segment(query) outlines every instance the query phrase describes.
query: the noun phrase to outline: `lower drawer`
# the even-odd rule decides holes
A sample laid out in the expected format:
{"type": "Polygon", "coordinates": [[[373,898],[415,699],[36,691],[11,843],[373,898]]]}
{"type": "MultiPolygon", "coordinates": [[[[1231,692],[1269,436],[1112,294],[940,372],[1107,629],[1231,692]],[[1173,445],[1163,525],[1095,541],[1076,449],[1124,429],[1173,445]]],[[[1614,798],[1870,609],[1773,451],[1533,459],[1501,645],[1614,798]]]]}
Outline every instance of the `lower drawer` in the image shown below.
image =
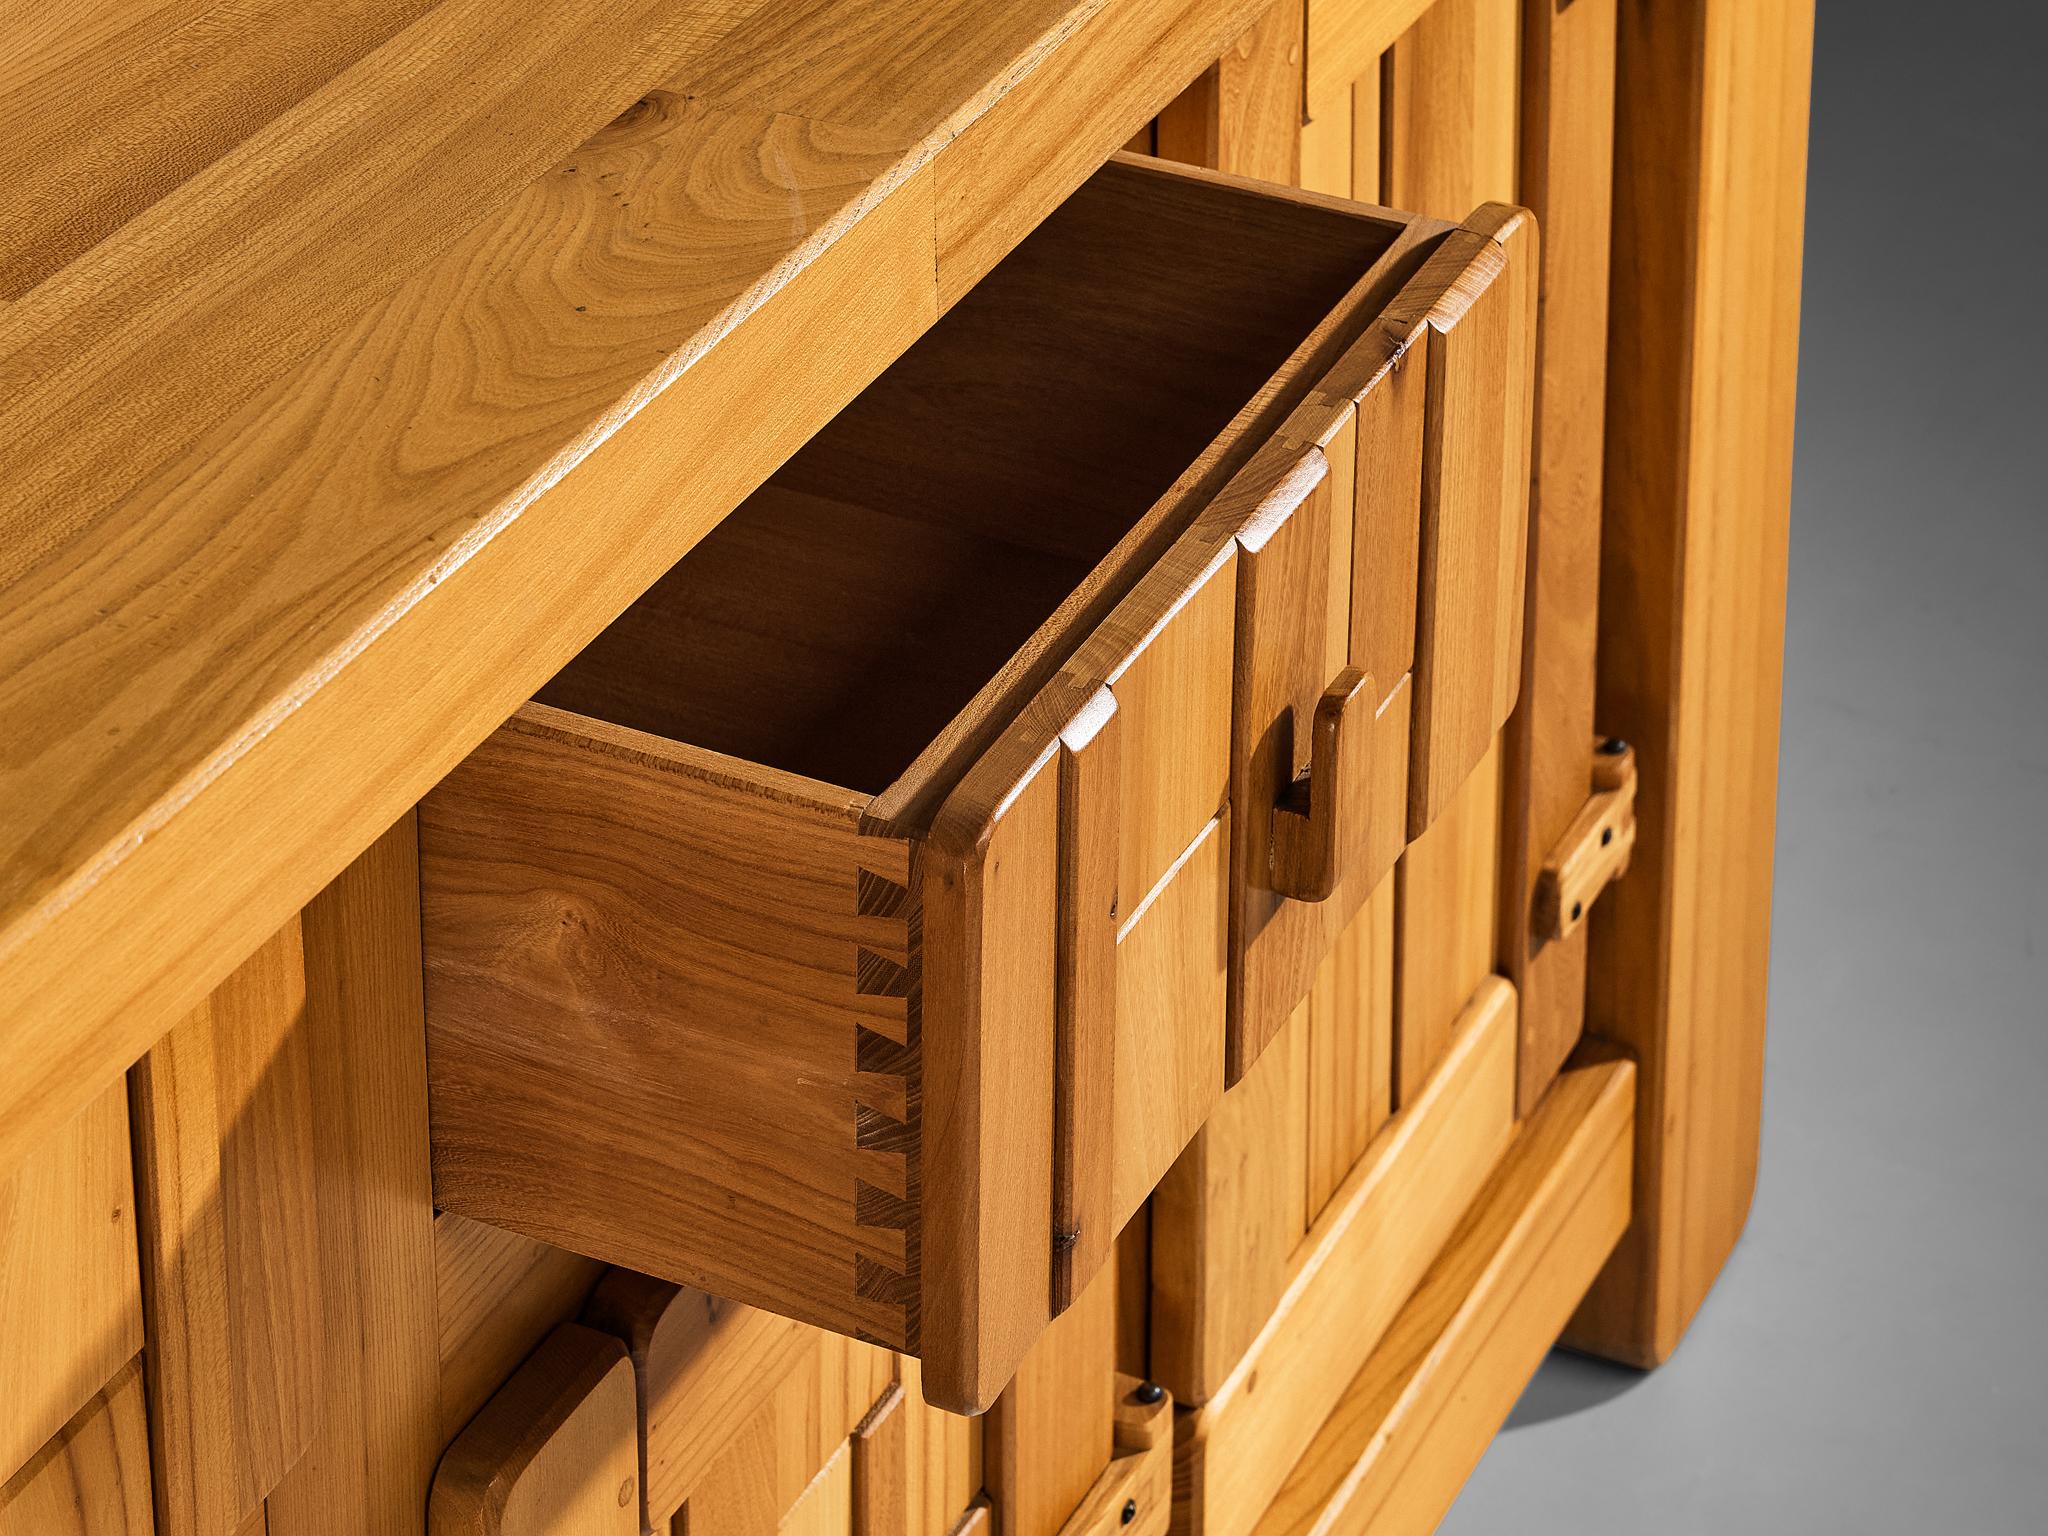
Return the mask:
{"type": "MultiPolygon", "coordinates": [[[[1348,670],[1359,580],[1413,616],[1432,523],[1424,460],[1453,457],[1474,426],[1419,399],[1404,418],[1416,483],[1379,513],[1395,530],[1357,545],[1358,400],[1484,307],[1505,260],[1491,235],[1199,173],[1119,160],[1107,168],[423,803],[420,822],[436,1198],[446,1209],[924,1357],[931,1400],[964,1411],[986,1407],[1038,1332],[1087,1279],[1259,1038],[1243,1003],[1253,955],[1279,907],[1369,888],[1341,866],[1393,857],[1409,824],[1407,659],[1385,689],[1348,670]]],[[[1515,395],[1505,384],[1472,408],[1495,444],[1491,503],[1446,491],[1440,523],[1486,519],[1496,545],[1515,510],[1499,465],[1515,395]]]]}

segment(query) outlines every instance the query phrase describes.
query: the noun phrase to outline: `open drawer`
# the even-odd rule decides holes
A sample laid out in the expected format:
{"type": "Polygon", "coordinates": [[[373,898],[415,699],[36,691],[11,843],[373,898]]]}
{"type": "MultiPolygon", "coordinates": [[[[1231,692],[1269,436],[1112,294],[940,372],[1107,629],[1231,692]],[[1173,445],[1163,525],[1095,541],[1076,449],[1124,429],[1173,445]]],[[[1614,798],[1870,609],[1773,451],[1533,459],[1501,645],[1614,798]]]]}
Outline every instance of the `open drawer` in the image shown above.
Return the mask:
{"type": "MultiPolygon", "coordinates": [[[[922,340],[427,797],[420,816],[434,1174],[443,1208],[922,1356],[929,1400],[965,1412],[988,1405],[1042,1326],[1081,1286],[1241,1066],[1299,997],[1272,983],[1247,1007],[1243,983],[1268,910],[1363,898],[1413,822],[1407,734],[1433,455],[1448,463],[1480,424],[1409,389],[1385,434],[1416,472],[1354,529],[1356,462],[1381,450],[1358,405],[1482,308],[1508,262],[1491,234],[1121,157],[1098,173],[922,340]],[[1355,590],[1393,593],[1388,689],[1349,673],[1355,590]]],[[[1509,517],[1508,427],[1493,419],[1492,503],[1448,496],[1449,520],[1509,517]]],[[[1527,359],[1495,344],[1483,361],[1500,378],[1527,359]]],[[[1446,648],[1454,671],[1484,647],[1446,648]]]]}

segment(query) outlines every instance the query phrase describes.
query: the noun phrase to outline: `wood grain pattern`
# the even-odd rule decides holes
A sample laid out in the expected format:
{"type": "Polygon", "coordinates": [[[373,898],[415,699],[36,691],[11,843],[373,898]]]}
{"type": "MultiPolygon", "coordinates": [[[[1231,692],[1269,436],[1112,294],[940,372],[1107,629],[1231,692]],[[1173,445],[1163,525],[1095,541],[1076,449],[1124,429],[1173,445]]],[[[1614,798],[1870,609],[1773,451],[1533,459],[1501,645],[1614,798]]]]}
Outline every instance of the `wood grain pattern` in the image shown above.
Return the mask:
{"type": "Polygon", "coordinates": [[[854,1494],[854,1451],[850,1440],[839,1449],[781,1520],[779,1530],[790,1536],[847,1536],[855,1517],[854,1494]]]}
{"type": "Polygon", "coordinates": [[[1170,1393],[1149,1404],[1138,1400],[1139,1379],[1119,1375],[1115,1381],[1114,1456],[1060,1530],[1060,1536],[1164,1536],[1171,1519],[1173,1403],[1170,1393]]]}
{"type": "Polygon", "coordinates": [[[252,956],[130,1072],[129,1104],[137,1132],[137,1200],[141,1214],[143,1301],[154,1346],[146,1355],[158,1524],[168,1532],[233,1532],[305,1451],[317,1422],[323,1347],[313,1160],[313,1094],[301,932],[295,919],[252,956]]]}
{"type": "MultiPolygon", "coordinates": [[[[1158,116],[1157,153],[1164,157],[1285,185],[1300,181],[1304,18],[1303,0],[1272,0],[1243,34],[1158,116]]],[[[1347,187],[1328,189],[1349,195],[1347,187]]]]}
{"type": "Polygon", "coordinates": [[[440,1339],[440,1417],[443,1440],[452,1440],[526,1356],[560,1323],[574,1319],[602,1269],[594,1261],[443,1211],[434,1222],[435,1297],[440,1339]]]}
{"type": "Polygon", "coordinates": [[[556,1328],[447,1449],[436,1472],[427,1509],[428,1536],[639,1536],[639,1511],[633,1369],[619,1340],[571,1323],[556,1328]]]}
{"type": "Polygon", "coordinates": [[[231,1533],[306,1450],[322,1412],[320,1380],[324,1354],[310,1053],[301,929],[296,918],[247,961],[130,1073],[130,1110],[135,1124],[145,1309],[152,1346],[146,1358],[158,1520],[167,1533],[231,1533]]]}
{"type": "MultiPolygon", "coordinates": [[[[390,202],[427,230],[342,208],[282,221],[324,254],[311,263],[240,234],[265,155],[320,184],[381,198],[378,175],[344,142],[351,174],[322,179],[311,141],[343,119],[374,138],[384,133],[353,76],[314,99],[327,116],[275,128],[299,152],[279,155],[268,131],[158,205],[132,240],[9,309],[0,349],[27,388],[9,393],[22,429],[11,440],[44,477],[85,472],[93,489],[62,523],[33,513],[59,486],[12,476],[7,512],[36,533],[10,543],[7,653],[36,659],[5,668],[9,718],[51,715],[21,773],[100,786],[88,798],[11,783],[7,804],[39,810],[6,826],[4,965],[38,1012],[23,1022],[0,1135],[0,1165],[83,1101],[83,1084],[126,1061],[416,797],[931,320],[929,183],[893,184],[894,150],[856,132],[682,110],[673,94],[627,114],[566,163],[561,157],[662,76],[644,73],[689,21],[660,23],[653,48],[584,46],[575,29],[621,24],[593,11],[574,25],[534,24],[539,5],[491,15],[521,41],[500,58],[513,108],[488,91],[463,126],[493,142],[491,173],[474,175],[454,137],[427,158],[466,187],[447,199],[416,183],[390,202]],[[157,296],[193,289],[165,277],[186,262],[214,263],[222,274],[193,314],[149,316],[145,355],[111,337],[86,364],[37,373],[125,312],[109,285],[157,296]],[[71,411],[48,400],[89,373],[122,394],[116,475],[68,428],[59,454],[33,447],[71,411]],[[122,660],[66,617],[65,571],[101,560],[100,607],[137,606],[122,660]],[[218,587],[146,596],[199,545],[241,553],[218,587]],[[809,315],[862,313],[857,346],[791,366],[809,315]],[[706,464],[686,441],[727,437],[705,399],[730,407],[773,379],[751,432],[706,464]],[[310,818],[288,800],[293,788],[364,752],[378,757],[310,818]],[[558,71],[554,90],[527,90],[517,74],[580,47],[596,64],[558,71]],[[623,205],[669,210],[644,257],[613,259],[640,240],[623,205]],[[80,968],[63,957],[72,942],[119,946],[133,961],[80,968]],[[608,69],[638,77],[596,118],[564,97],[616,89],[608,69]],[[516,155],[491,109],[548,124],[516,155]],[[343,306],[306,301],[267,264],[282,259],[343,306]],[[98,655],[131,680],[127,689],[80,684],[98,655]],[[361,728],[403,697],[407,731],[361,728]],[[146,526],[110,512],[126,496],[158,509],[146,526]],[[522,317],[518,343],[492,349],[506,310],[522,317]],[[331,264],[354,259],[385,275],[339,281],[331,264]],[[321,216],[360,226],[360,235],[324,240],[321,216]],[[242,653],[258,632],[278,649],[255,666],[242,653]],[[469,382],[507,409],[468,413],[469,382]],[[138,388],[138,370],[167,355],[160,386],[138,388]],[[149,740],[152,750],[102,756],[113,739],[149,740]],[[444,643],[459,634],[465,667],[442,666],[444,643]],[[412,445],[401,456],[366,400],[412,445]],[[185,699],[174,729],[151,701],[185,699]],[[551,231],[551,255],[531,256],[532,231],[551,231]],[[321,515],[325,498],[375,512],[321,515]],[[96,701],[90,725],[74,720],[79,697],[96,701]]],[[[491,35],[460,7],[442,7],[391,44],[432,60],[389,77],[400,103],[491,35]]],[[[451,135],[451,119],[390,106],[406,129],[382,147],[402,159],[419,135],[451,135]]]]}
{"type": "Polygon", "coordinates": [[[1442,1059],[1461,1009],[1492,969],[1498,835],[1498,756],[1490,750],[1434,825],[1409,846],[1396,871],[1396,940],[1394,1101],[1397,1107],[1413,1101],[1442,1059]]]}
{"type": "Polygon", "coordinates": [[[1426,7],[1409,5],[1412,24],[1389,44],[1384,87],[1384,178],[1380,196],[1391,205],[1446,218],[1461,218],[1473,205],[1490,200],[1508,203],[1516,199],[1520,0],[1432,0],[1426,7]]]}
{"type": "Polygon", "coordinates": [[[1391,1110],[1394,1004],[1395,884],[1386,878],[1352,919],[1318,971],[1309,1001],[1308,1124],[1306,1213],[1312,1223],[1385,1122],[1391,1110]]]}
{"type": "Polygon", "coordinates": [[[959,1526],[983,1483],[983,1422],[927,1405],[923,1395],[920,1364],[913,1358],[898,1356],[897,1365],[909,1416],[908,1444],[910,1501],[906,1525],[907,1536],[945,1536],[959,1526]]]}
{"type": "Polygon", "coordinates": [[[1798,0],[1742,5],[1700,0],[1664,12],[1627,2],[1620,12],[1614,263],[1598,696],[1601,725],[1635,744],[1642,781],[1634,868],[1591,928],[1589,1027],[1632,1048],[1642,1068],[1633,1227],[1572,1328],[1575,1343],[1643,1366],[1661,1362],[1675,1347],[1747,1221],[1758,1152],[1813,6],[1798,0]]]}
{"type": "MultiPolygon", "coordinates": [[[[1372,76],[1374,109],[1369,115],[1377,125],[1377,83],[1382,57],[1430,7],[1434,0],[1310,0],[1307,15],[1305,85],[1305,107],[1311,121],[1330,113],[1333,102],[1350,93],[1355,84],[1372,76]]],[[[1347,194],[1377,201],[1376,189],[1353,182],[1347,194]]],[[[1372,174],[1377,175],[1376,155],[1372,174]]]]}
{"type": "Polygon", "coordinates": [[[1110,153],[1164,106],[1179,88],[1241,34],[1270,0],[1168,0],[1162,4],[1096,3],[1071,7],[1064,46],[1040,56],[1010,91],[961,131],[938,166],[938,256],[941,306],[950,306],[976,283],[1110,153]]]}
{"type": "Polygon", "coordinates": [[[1113,1176],[1109,1229],[1119,1231],[1148,1196],[1215,1107],[1223,1091],[1228,945],[1230,815],[1216,816],[1123,927],[1117,947],[1112,1113],[1113,1176]]]}
{"type": "Polygon", "coordinates": [[[429,10],[428,0],[400,0],[307,12],[277,0],[224,8],[202,0],[102,6],[37,35],[39,20],[25,11],[5,18],[6,68],[0,75],[0,119],[10,126],[0,145],[0,218],[11,234],[0,260],[0,300],[18,298],[244,139],[429,10]]]}
{"type": "Polygon", "coordinates": [[[256,1507],[309,1446],[323,1412],[322,1377],[325,1352],[311,1058],[301,926],[294,919],[214,992],[205,1009],[215,1060],[227,1313],[234,1373],[232,1399],[239,1468],[237,1497],[242,1511],[256,1507]]]}
{"type": "Polygon", "coordinates": [[[1515,998],[1509,985],[1493,977],[1477,992],[1460,1019],[1455,1045],[1428,1091],[1399,1115],[1374,1142],[1313,1226],[1292,1263],[1288,1287],[1252,1345],[1209,1400],[1182,1426],[1175,1443],[1176,1529],[1206,1536],[1238,1536],[1249,1531],[1433,1262],[1514,1133],[1515,998]]]}
{"type": "Polygon", "coordinates": [[[118,1081],[57,1132],[0,1184],[0,1378],[10,1385],[0,1396],[0,1472],[10,1479],[142,1348],[143,1328],[127,1097],[118,1081]]]}
{"type": "Polygon", "coordinates": [[[1426,1533],[1435,1529],[1627,1222],[1634,1083],[1630,1064],[1619,1062],[1565,1072],[1512,1145],[1440,1258],[1320,1429],[1253,1530],[1257,1536],[1350,1532],[1426,1533]]]}
{"type": "Polygon", "coordinates": [[[758,1404],[691,1489],[682,1518],[688,1529],[745,1535],[774,1532],[823,1473],[847,1457],[846,1441],[879,1399],[892,1389],[889,1356],[878,1349],[811,1329],[811,1346],[758,1404]]]}
{"type": "Polygon", "coordinates": [[[1595,687],[1613,157],[1615,6],[1610,0],[1558,9],[1530,0],[1523,12],[1521,192],[1545,233],[1540,265],[1538,349],[1521,701],[1503,736],[1502,902],[1498,928],[1500,970],[1516,983],[1522,1002],[1521,1108],[1530,1110],[1579,1038],[1584,1016],[1586,941],[1550,939],[1533,931],[1531,910],[1541,863],[1584,804],[1595,687]]]}
{"type": "Polygon", "coordinates": [[[1026,1353],[1014,1378],[994,1403],[984,1425],[984,1468],[992,1509],[1005,1536],[1057,1536],[1113,1457],[1116,1406],[1115,1343],[1116,1271],[1105,1268],[1026,1353]]]}
{"type": "Polygon", "coordinates": [[[1329,637],[1331,522],[1337,516],[1326,458],[1312,448],[1297,465],[1277,477],[1266,495],[1249,468],[1207,518],[1232,516],[1240,485],[1251,502],[1235,535],[1239,547],[1237,645],[1232,688],[1231,803],[1235,807],[1231,894],[1232,992],[1226,1063],[1227,1081],[1238,1081],[1306,993],[1325,944],[1319,904],[1292,903],[1274,886],[1272,811],[1310,764],[1313,715],[1324,687],[1335,672],[1326,653],[1329,637]]]}
{"type": "Polygon", "coordinates": [[[583,1322],[623,1340],[634,1363],[638,1403],[646,1529],[663,1530],[733,1437],[782,1381],[820,1347],[814,1330],[790,1319],[623,1270],[610,1270],[591,1294],[583,1322]]]}
{"type": "Polygon", "coordinates": [[[428,1148],[427,1087],[419,941],[419,882],[415,817],[408,812],[307,907],[302,917],[320,1221],[318,1247],[325,1315],[325,1362],[319,1377],[322,1416],[313,1445],[267,1499],[269,1536],[417,1536],[441,1446],[438,1392],[440,1350],[428,1148]]]}
{"type": "Polygon", "coordinates": [[[979,1411],[992,1402],[1050,1316],[1053,1044],[1055,1015],[1058,770],[1051,752],[1031,764],[988,832],[972,826],[963,840],[944,812],[914,871],[924,916],[925,1012],[948,1023],[925,1040],[923,1091],[925,1144],[922,1277],[924,1387],[929,1402],[958,1411],[979,1411]]]}
{"type": "Polygon", "coordinates": [[[1527,516],[1526,447],[1534,312],[1523,300],[1521,269],[1485,232],[1490,209],[1482,209],[1471,226],[1448,239],[1431,264],[1448,279],[1426,322],[1429,353],[1423,459],[1409,831],[1411,841],[1428,828],[1468,777],[1512,709],[1520,680],[1521,592],[1527,516]]]}
{"type": "Polygon", "coordinates": [[[140,1360],[123,1365],[103,1389],[91,1397],[48,1443],[0,1486],[0,1536],[152,1536],[156,1529],[151,1499],[147,1413],[140,1360]]]}
{"type": "Polygon", "coordinates": [[[893,1251],[867,1232],[856,1180],[906,1195],[905,1152],[863,1148],[859,1128],[866,1081],[857,1044],[872,1020],[856,989],[861,946],[904,962],[902,918],[866,916],[856,906],[866,844],[854,827],[861,797],[535,704],[469,759],[422,806],[422,860],[436,1200],[442,1207],[592,1256],[900,1346],[914,1346],[915,1310],[864,1291],[859,1264],[907,1273],[906,1210],[897,1216],[893,1251]],[[561,931],[562,942],[506,946],[505,933],[561,931]],[[662,998],[690,998],[691,1029],[676,1029],[662,998]],[[540,1143],[555,1149],[544,1164],[520,1150],[540,1143]]]}
{"type": "Polygon", "coordinates": [[[1306,1230],[1307,1077],[1308,1031],[1305,1003],[1240,1082],[1230,1090],[1156,1191],[1152,1201],[1150,1356],[1151,1374],[1186,1408],[1208,1401],[1263,1324],[1286,1284],[1288,1260],[1306,1230]]]}
{"type": "Polygon", "coordinates": [[[851,1536],[900,1536],[910,1529],[913,1500],[921,1501],[922,1490],[911,1483],[911,1411],[900,1382],[886,1391],[850,1436],[851,1461],[850,1518],[851,1536]]]}

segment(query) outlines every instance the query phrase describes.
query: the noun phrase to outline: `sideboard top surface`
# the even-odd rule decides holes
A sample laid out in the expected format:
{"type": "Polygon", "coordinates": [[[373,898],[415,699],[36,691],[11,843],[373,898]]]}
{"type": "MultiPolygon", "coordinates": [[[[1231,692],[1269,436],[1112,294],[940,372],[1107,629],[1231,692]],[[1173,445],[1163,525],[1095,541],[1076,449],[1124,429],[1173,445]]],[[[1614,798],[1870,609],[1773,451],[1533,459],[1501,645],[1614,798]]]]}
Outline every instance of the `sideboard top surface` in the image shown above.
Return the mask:
{"type": "Polygon", "coordinates": [[[1244,27],[1256,0],[383,0],[316,16],[283,2],[97,0],[54,21],[31,7],[0,22],[0,1029],[0,1172],[82,1105],[704,533],[1244,27]],[[695,473],[660,484],[664,443],[695,473]]]}

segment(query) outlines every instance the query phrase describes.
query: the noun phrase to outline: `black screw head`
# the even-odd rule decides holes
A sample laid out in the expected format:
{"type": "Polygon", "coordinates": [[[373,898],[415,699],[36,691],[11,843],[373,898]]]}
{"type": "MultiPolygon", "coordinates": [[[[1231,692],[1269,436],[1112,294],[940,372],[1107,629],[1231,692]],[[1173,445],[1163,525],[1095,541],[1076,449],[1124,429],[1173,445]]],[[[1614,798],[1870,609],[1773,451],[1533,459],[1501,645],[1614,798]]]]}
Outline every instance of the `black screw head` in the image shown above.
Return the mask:
{"type": "Polygon", "coordinates": [[[1135,1499],[1127,1499],[1121,1511],[1121,1524],[1128,1525],[1135,1521],[1138,1511],[1138,1506],[1135,1499]]]}
{"type": "Polygon", "coordinates": [[[1602,847],[1608,846],[1612,843],[1613,833],[1613,828],[1603,828],[1600,841],[1602,847]]]}
{"type": "Polygon", "coordinates": [[[1602,755],[1613,756],[1619,756],[1628,751],[1629,745],[1624,739],[1617,737],[1608,737],[1601,742],[1598,750],[1602,755]]]}
{"type": "Polygon", "coordinates": [[[1579,920],[1583,913],[1583,903],[1575,901],[1572,908],[1571,916],[1573,921],[1579,920]]]}
{"type": "Polygon", "coordinates": [[[1147,1380],[1134,1389],[1131,1396],[1136,1403],[1148,1406],[1159,1403],[1165,1396],[1165,1389],[1158,1383],[1147,1380]]]}

